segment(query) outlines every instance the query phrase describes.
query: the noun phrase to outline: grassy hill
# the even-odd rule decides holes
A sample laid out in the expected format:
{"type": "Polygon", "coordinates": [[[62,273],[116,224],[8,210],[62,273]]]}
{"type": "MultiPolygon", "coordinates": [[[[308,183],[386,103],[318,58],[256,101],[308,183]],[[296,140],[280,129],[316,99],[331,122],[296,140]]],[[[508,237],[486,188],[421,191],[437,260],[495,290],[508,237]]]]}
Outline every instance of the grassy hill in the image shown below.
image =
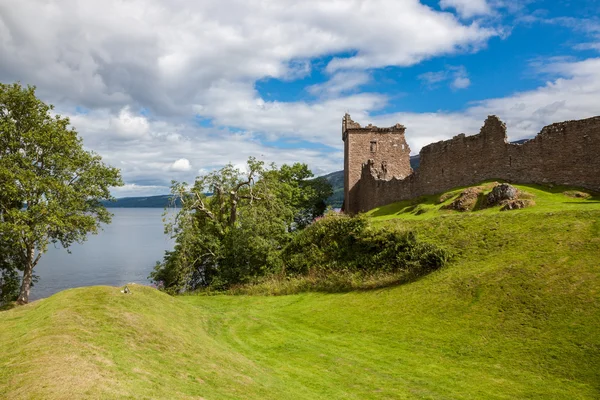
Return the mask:
{"type": "Polygon", "coordinates": [[[519,186],[535,197],[536,207],[500,212],[498,207],[462,213],[441,208],[459,193],[449,194],[442,204],[438,195],[375,209],[370,215],[381,223],[415,231],[420,237],[447,247],[455,256],[450,265],[415,282],[378,290],[332,294],[308,293],[285,296],[168,296],[149,287],[133,286],[133,295],[122,295],[118,288],[102,287],[72,289],[19,308],[0,313],[0,398],[91,398],[332,399],[504,399],[527,398],[552,399],[599,399],[600,393],[600,200],[567,196],[560,187],[549,190],[534,186],[519,186]]]}

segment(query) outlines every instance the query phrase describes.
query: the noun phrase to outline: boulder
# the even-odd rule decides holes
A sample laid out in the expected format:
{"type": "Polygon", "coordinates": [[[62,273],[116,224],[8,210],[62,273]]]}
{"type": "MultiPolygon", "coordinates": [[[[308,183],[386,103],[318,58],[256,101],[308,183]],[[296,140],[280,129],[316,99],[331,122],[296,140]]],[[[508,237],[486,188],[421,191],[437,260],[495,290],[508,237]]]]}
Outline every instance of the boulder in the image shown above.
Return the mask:
{"type": "Polygon", "coordinates": [[[473,210],[477,202],[479,196],[482,191],[481,187],[470,187],[461,192],[457,198],[451,203],[442,208],[450,209],[462,212],[469,211],[473,210]]]}
{"type": "Polygon", "coordinates": [[[499,205],[507,201],[516,199],[518,195],[518,191],[515,187],[511,185],[506,183],[502,183],[494,187],[491,192],[487,196],[487,202],[488,206],[492,206],[499,205]]]}

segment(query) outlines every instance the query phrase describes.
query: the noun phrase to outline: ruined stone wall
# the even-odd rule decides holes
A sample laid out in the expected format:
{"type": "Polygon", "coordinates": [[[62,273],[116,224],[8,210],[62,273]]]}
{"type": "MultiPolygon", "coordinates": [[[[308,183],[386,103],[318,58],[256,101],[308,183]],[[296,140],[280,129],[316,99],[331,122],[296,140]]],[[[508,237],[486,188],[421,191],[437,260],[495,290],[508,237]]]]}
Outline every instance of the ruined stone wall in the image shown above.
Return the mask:
{"type": "Polygon", "coordinates": [[[351,192],[349,212],[366,211],[375,207],[423,195],[440,193],[457,187],[472,185],[488,179],[497,179],[517,183],[556,184],[581,187],[600,192],[600,117],[557,123],[546,127],[534,138],[522,144],[511,144],[507,142],[506,127],[496,116],[489,116],[479,134],[471,136],[459,135],[449,140],[434,143],[424,147],[420,153],[421,164],[416,172],[404,179],[381,179],[372,173],[370,163],[364,159],[361,164],[361,176],[351,192]]]}
{"type": "Polygon", "coordinates": [[[413,173],[410,164],[410,149],[404,135],[405,127],[399,124],[388,128],[380,128],[370,125],[363,127],[351,120],[350,115],[345,114],[342,125],[342,134],[344,142],[344,150],[345,154],[344,163],[345,197],[344,210],[352,210],[360,204],[350,204],[359,199],[355,194],[356,183],[361,179],[362,171],[362,164],[370,160],[372,161],[370,171],[379,179],[388,179],[392,177],[404,178],[413,173]]]}

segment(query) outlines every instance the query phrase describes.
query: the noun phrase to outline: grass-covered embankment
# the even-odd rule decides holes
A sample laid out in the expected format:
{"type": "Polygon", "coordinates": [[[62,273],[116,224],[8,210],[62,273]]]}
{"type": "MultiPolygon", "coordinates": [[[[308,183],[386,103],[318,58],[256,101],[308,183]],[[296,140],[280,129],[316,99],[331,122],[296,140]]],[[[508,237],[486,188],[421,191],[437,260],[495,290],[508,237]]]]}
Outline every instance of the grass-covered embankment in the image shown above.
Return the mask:
{"type": "Polygon", "coordinates": [[[503,213],[488,209],[467,214],[438,210],[438,216],[378,212],[380,222],[416,231],[419,237],[446,247],[456,255],[451,265],[410,283],[384,289],[336,294],[309,293],[286,296],[199,296],[169,297],[151,288],[133,287],[134,295],[122,295],[117,288],[99,287],[69,290],[27,306],[0,313],[0,398],[201,398],[213,399],[418,398],[422,399],[463,398],[538,398],[591,399],[600,397],[600,205],[595,199],[573,199],[558,193],[535,193],[536,207],[503,213]]]}

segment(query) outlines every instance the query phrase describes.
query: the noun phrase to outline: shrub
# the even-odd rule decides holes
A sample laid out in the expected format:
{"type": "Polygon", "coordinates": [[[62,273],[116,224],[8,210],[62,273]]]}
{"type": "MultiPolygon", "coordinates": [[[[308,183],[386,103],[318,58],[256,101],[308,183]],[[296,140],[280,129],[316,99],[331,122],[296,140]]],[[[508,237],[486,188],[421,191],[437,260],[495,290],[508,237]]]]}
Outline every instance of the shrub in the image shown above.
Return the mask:
{"type": "Polygon", "coordinates": [[[20,286],[20,278],[17,269],[4,269],[0,268],[0,307],[13,301],[17,300],[19,292],[20,286]]]}
{"type": "Polygon", "coordinates": [[[329,215],[313,224],[296,235],[291,242],[282,252],[286,275],[305,275],[313,270],[326,271],[370,272],[405,272],[418,276],[428,273],[445,265],[449,257],[447,252],[436,246],[419,241],[412,232],[403,232],[387,228],[373,228],[364,216],[350,217],[342,215],[329,215]]]}

